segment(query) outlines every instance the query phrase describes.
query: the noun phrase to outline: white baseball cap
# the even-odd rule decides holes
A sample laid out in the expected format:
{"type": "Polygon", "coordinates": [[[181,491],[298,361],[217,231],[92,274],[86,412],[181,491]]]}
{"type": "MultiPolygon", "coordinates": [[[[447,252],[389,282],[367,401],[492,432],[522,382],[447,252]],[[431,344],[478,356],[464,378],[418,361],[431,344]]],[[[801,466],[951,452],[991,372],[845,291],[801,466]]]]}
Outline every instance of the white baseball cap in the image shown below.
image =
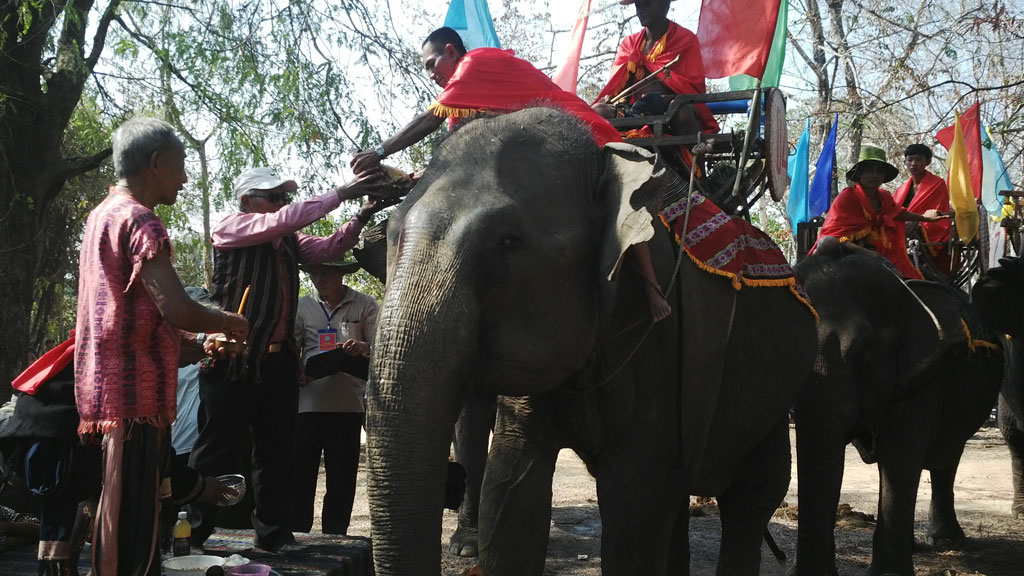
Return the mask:
{"type": "Polygon", "coordinates": [[[281,178],[271,167],[253,167],[245,170],[234,179],[232,192],[236,199],[240,200],[243,195],[252,190],[270,190],[282,187],[286,192],[291,193],[295,192],[298,186],[295,180],[281,178]]]}

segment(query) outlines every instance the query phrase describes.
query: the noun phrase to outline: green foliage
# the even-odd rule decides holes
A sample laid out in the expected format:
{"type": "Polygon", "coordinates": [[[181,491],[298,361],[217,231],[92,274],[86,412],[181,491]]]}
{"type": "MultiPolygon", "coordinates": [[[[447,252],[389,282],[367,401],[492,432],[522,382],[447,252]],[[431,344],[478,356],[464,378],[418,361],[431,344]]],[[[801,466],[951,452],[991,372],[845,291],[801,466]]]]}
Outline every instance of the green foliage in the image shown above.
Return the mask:
{"type": "MultiPolygon", "coordinates": [[[[109,184],[113,181],[111,168],[109,163],[100,169],[73,178],[65,184],[64,191],[42,216],[41,226],[47,232],[38,236],[38,272],[33,291],[34,304],[30,324],[30,343],[37,348],[47,337],[62,341],[75,323],[75,311],[77,306],[78,264],[81,232],[90,211],[105,198],[109,184]]],[[[104,118],[93,93],[86,92],[72,116],[63,137],[62,150],[65,155],[73,156],[103,148],[109,141],[112,126],[104,118]]]]}

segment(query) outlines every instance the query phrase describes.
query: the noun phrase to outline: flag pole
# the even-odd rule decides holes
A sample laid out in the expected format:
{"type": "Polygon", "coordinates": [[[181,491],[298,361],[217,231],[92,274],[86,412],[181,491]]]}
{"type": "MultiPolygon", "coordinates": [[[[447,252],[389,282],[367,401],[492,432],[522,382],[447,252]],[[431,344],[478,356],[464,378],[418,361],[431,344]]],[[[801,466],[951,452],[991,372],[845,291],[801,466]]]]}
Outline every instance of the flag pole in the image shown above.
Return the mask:
{"type": "MultiPolygon", "coordinates": [[[[737,171],[732,193],[732,197],[738,197],[742,178],[749,151],[756,120],[760,116],[761,94],[761,84],[762,80],[759,76],[755,81],[754,92],[751,102],[747,129],[745,136],[740,158],[737,167],[737,171]]],[[[749,207],[744,203],[749,213],[749,207]]]]}

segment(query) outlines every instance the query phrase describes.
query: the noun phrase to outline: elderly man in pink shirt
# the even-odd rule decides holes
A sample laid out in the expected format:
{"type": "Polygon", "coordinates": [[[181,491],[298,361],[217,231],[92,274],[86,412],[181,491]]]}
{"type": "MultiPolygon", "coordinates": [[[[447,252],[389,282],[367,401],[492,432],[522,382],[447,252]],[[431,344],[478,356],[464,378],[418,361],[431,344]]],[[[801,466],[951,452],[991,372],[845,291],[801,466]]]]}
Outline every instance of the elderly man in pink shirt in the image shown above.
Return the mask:
{"type": "MultiPolygon", "coordinates": [[[[367,200],[355,216],[329,237],[309,236],[298,231],[339,207],[342,201],[358,198],[380,187],[380,175],[373,172],[320,196],[292,204],[291,199],[298,186],[294,180],[281,178],[270,168],[250,168],[237,177],[232,187],[241,211],[223,219],[212,231],[214,251],[213,299],[225,310],[238,310],[247,286],[250,290],[242,313],[250,322],[247,356],[236,358],[221,357],[200,373],[199,435],[189,464],[206,476],[242,472],[243,439],[247,430],[252,443],[250,479],[256,506],[251,518],[255,533],[255,547],[272,552],[286,551],[296,546],[290,529],[292,498],[292,446],[298,399],[298,349],[293,338],[299,287],[298,264],[316,264],[338,260],[356,244],[364,225],[381,206],[374,200],[367,200]]],[[[217,508],[199,504],[191,507],[192,545],[201,546],[213,531],[217,508]]]]}

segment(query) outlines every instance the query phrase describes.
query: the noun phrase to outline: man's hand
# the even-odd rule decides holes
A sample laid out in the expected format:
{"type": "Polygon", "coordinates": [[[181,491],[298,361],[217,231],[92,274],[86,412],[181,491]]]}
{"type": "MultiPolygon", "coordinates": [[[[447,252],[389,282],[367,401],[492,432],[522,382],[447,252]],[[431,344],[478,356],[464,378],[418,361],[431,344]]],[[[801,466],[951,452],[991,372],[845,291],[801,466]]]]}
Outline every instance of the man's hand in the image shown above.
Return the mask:
{"type": "Polygon", "coordinates": [[[365,342],[352,339],[348,339],[348,340],[338,346],[346,353],[351,356],[368,356],[370,353],[370,346],[365,342]]]}
{"type": "Polygon", "coordinates": [[[599,115],[605,118],[615,118],[617,114],[615,107],[610,104],[610,99],[607,95],[602,97],[592,105],[592,109],[599,115]]]}
{"type": "Polygon", "coordinates": [[[364,196],[377,190],[384,186],[385,182],[385,178],[382,170],[378,168],[367,172],[359,173],[357,170],[355,180],[336,188],[335,192],[342,201],[350,200],[364,196]]]}
{"type": "MultiPolygon", "coordinates": [[[[203,349],[206,355],[212,358],[234,358],[247,353],[247,349],[240,351],[234,349],[229,351],[221,342],[220,345],[217,341],[232,340],[228,335],[221,333],[210,333],[207,337],[203,344],[203,349]]],[[[244,342],[244,340],[236,340],[236,342],[244,342]]]]}
{"type": "Polygon", "coordinates": [[[222,331],[227,335],[229,339],[233,339],[241,342],[245,341],[249,332],[249,324],[245,317],[235,313],[224,311],[224,320],[222,326],[222,331]]]}
{"type": "Polygon", "coordinates": [[[203,491],[197,498],[198,502],[217,504],[230,502],[238,496],[238,489],[233,487],[229,487],[223,484],[214,477],[205,477],[205,487],[203,491]]]}
{"type": "Polygon", "coordinates": [[[354,155],[349,165],[357,176],[379,169],[381,164],[381,159],[379,155],[376,151],[371,149],[361,151],[354,155]]]}
{"type": "Polygon", "coordinates": [[[929,209],[924,212],[923,216],[927,221],[932,222],[940,221],[944,219],[947,219],[953,214],[949,213],[950,214],[943,213],[936,209],[929,209]]]}

